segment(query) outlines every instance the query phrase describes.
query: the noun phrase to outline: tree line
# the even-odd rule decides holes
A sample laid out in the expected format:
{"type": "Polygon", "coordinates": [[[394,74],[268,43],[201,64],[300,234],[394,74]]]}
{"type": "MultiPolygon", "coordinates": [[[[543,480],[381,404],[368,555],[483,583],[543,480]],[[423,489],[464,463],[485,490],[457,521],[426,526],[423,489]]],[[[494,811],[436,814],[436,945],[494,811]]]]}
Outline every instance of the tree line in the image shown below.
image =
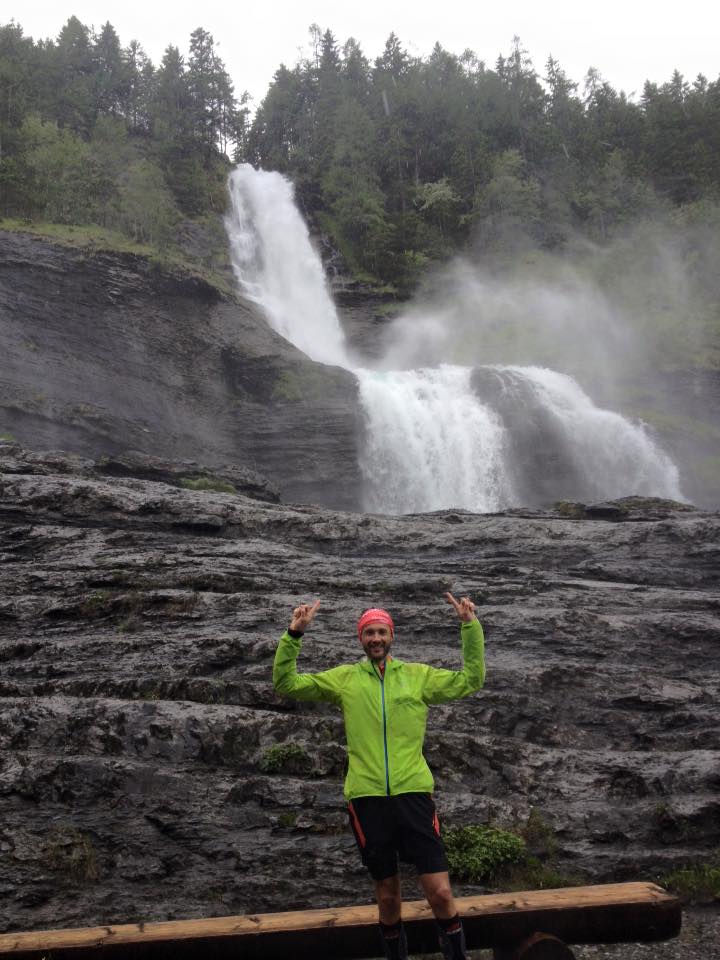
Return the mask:
{"type": "Polygon", "coordinates": [[[578,232],[602,240],[623,225],[661,209],[717,208],[720,191],[720,81],[699,76],[690,83],[677,72],[664,84],[647,82],[637,103],[618,91],[592,68],[580,86],[550,57],[540,74],[518,40],[490,68],[469,49],[457,56],[436,45],[428,57],[411,57],[393,33],[372,63],[352,37],[340,46],[331,31],[310,27],[310,48],[292,68],[281,64],[251,123],[247,94],[238,98],[211,35],[200,27],[191,34],[187,57],[170,45],[157,68],[136,40],[124,47],[110,22],[96,33],[71,16],[55,40],[32,41],[15,21],[0,27],[0,215],[72,224],[98,223],[159,247],[170,244],[181,219],[215,216],[226,206],[225,180],[231,162],[246,161],[290,175],[305,213],[331,237],[353,272],[408,289],[429,262],[447,257],[471,242],[494,252],[527,241],[549,248],[559,247],[578,232]]]}
{"type": "Polygon", "coordinates": [[[181,219],[222,211],[226,204],[225,181],[229,165],[228,151],[244,141],[248,112],[246,94],[238,99],[212,36],[200,27],[191,34],[187,58],[170,45],[156,68],[136,39],[124,47],[109,21],[96,33],[71,16],[55,40],[33,42],[14,21],[0,27],[0,215],[71,224],[95,224],[123,231],[135,239],[161,248],[171,242],[174,228],[181,219]]]}
{"type": "Polygon", "coordinates": [[[716,201],[720,192],[720,79],[711,82],[701,75],[689,84],[677,71],[665,84],[646,82],[638,103],[616,90],[594,69],[589,70],[581,89],[551,56],[541,76],[516,37],[508,54],[489,68],[469,50],[458,56],[436,45],[427,59],[409,56],[394,33],[372,64],[352,38],[340,47],[332,33],[312,27],[312,50],[291,69],[281,65],[248,133],[244,154],[251,162],[289,174],[308,213],[323,224],[355,267],[387,280],[411,279],[429,260],[441,259],[471,241],[489,249],[511,245],[520,237],[553,248],[580,231],[601,240],[618,227],[664,205],[686,205],[716,201]]]}

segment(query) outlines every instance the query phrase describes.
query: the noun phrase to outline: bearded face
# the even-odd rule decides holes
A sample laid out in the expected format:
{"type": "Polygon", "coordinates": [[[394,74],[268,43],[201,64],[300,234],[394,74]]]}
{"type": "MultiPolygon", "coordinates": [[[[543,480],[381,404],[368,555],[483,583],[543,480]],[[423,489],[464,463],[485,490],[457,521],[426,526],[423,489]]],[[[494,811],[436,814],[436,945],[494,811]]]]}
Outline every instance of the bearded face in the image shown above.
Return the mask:
{"type": "Polygon", "coordinates": [[[364,651],[367,657],[373,662],[382,663],[386,658],[391,647],[393,638],[391,629],[388,625],[381,623],[372,623],[367,625],[363,628],[360,640],[364,651]]]}

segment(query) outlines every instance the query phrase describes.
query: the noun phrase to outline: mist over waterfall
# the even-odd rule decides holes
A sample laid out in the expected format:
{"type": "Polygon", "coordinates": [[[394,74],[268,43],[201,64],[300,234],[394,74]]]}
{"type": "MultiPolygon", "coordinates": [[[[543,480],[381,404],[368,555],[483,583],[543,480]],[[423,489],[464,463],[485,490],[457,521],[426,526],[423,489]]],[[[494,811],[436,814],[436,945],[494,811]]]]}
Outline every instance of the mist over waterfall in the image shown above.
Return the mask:
{"type": "MultiPolygon", "coordinates": [[[[598,408],[572,377],[540,366],[480,365],[471,368],[444,363],[419,369],[373,370],[352,366],[318,253],[295,203],[292,184],[279,174],[241,165],[230,176],[231,212],[225,217],[233,267],[243,293],[263,309],[271,327],[315,361],[349,368],[357,377],[365,423],[359,465],[365,485],[365,508],[374,512],[399,514],[455,507],[484,512],[569,499],[591,501],[636,494],[682,499],[677,467],[643,427],[609,410],[598,408]]],[[[413,335],[406,320],[403,332],[413,335]]]]}

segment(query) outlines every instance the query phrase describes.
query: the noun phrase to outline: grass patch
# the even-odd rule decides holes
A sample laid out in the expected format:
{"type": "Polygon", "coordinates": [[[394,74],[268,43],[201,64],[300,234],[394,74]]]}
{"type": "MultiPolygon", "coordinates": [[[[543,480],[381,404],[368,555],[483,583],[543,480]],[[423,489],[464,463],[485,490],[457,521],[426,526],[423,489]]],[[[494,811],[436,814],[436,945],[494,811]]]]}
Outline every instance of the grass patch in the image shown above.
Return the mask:
{"type": "Polygon", "coordinates": [[[211,476],[203,476],[198,478],[183,478],[180,482],[181,487],[191,490],[198,491],[212,491],[233,494],[237,493],[236,488],[230,483],[219,478],[211,476]]]}
{"type": "Polygon", "coordinates": [[[308,773],[311,767],[310,758],[304,749],[298,744],[290,742],[273,745],[264,751],[259,761],[259,768],[267,773],[292,773],[299,774],[308,773]]]}
{"type": "Polygon", "coordinates": [[[658,878],[657,882],[671,892],[680,897],[683,901],[694,904],[706,904],[720,901],[720,852],[711,862],[692,864],[675,870],[658,878]]]}
{"type": "Polygon", "coordinates": [[[147,261],[149,265],[163,272],[177,273],[201,280],[213,287],[224,296],[236,297],[237,292],[233,283],[222,273],[195,259],[174,246],[161,250],[148,244],[138,243],[122,232],[91,224],[83,225],[68,225],[7,218],[0,220],[0,230],[34,235],[60,246],[92,253],[110,253],[134,255],[147,261]]]}
{"type": "Polygon", "coordinates": [[[50,832],[46,843],[44,853],[45,861],[51,870],[80,883],[89,883],[97,880],[99,875],[96,859],[96,853],[91,838],[73,827],[61,826],[50,832]]]}
{"type": "Polygon", "coordinates": [[[561,517],[569,519],[584,519],[586,515],[585,505],[581,503],[572,501],[564,501],[559,501],[554,504],[554,509],[561,517]]]}
{"type": "Polygon", "coordinates": [[[157,249],[149,245],[136,242],[123,233],[92,224],[80,225],[59,224],[7,218],[2,218],[0,222],[0,230],[30,234],[52,241],[61,246],[83,250],[108,251],[135,254],[149,258],[158,255],[157,249]]]}
{"type": "Polygon", "coordinates": [[[96,590],[85,598],[78,607],[79,614],[83,617],[91,619],[95,617],[101,616],[107,612],[106,608],[109,601],[113,595],[110,590],[96,590]]]}
{"type": "Polygon", "coordinates": [[[278,818],[278,825],[283,828],[288,829],[294,828],[298,819],[297,813],[283,813],[278,818]]]}
{"type": "Polygon", "coordinates": [[[336,379],[331,372],[307,366],[299,370],[283,370],[273,383],[272,392],[272,399],[292,402],[325,398],[335,385],[336,379]]]}

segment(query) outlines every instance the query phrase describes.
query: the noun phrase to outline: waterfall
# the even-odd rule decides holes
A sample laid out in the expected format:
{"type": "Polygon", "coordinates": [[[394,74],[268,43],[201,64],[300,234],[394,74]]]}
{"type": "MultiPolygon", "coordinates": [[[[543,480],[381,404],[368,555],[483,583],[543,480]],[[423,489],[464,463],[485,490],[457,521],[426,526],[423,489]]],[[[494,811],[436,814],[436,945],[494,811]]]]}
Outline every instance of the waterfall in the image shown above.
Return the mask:
{"type": "Polygon", "coordinates": [[[419,512],[461,506],[481,512],[497,511],[514,499],[510,476],[505,463],[506,432],[498,415],[481,403],[471,389],[471,369],[442,364],[439,368],[389,372],[360,371],[360,396],[367,420],[365,447],[360,465],[366,487],[366,507],[374,511],[388,513],[419,512]]]}
{"type": "Polygon", "coordinates": [[[636,494],[682,499],[677,468],[644,428],[617,413],[596,407],[572,377],[539,367],[486,365],[471,369],[447,364],[416,370],[382,371],[353,368],[346,351],[343,334],[317,252],[313,249],[306,225],[295,205],[293,186],[280,175],[241,165],[230,175],[231,212],[225,217],[233,267],[243,293],[262,308],[272,328],[315,361],[344,367],[356,374],[365,424],[359,467],[365,482],[365,509],[382,513],[409,513],[456,507],[482,512],[561,499],[596,500],[636,494]]]}
{"type": "Polygon", "coordinates": [[[334,305],[328,291],[320,258],[312,247],[307,227],[295,204],[293,185],[278,173],[254,170],[250,165],[240,165],[229,177],[231,209],[225,221],[234,273],[245,296],[257,303],[264,311],[272,328],[313,360],[324,363],[347,366],[343,335],[334,305]]]}
{"type": "MultiPolygon", "coordinates": [[[[525,381],[533,401],[529,408],[543,410],[564,452],[563,460],[568,473],[577,477],[576,486],[581,499],[612,499],[627,495],[628,491],[642,495],[659,495],[677,500],[682,499],[678,470],[672,460],[652,439],[643,425],[631,422],[616,412],[596,407],[590,398],[571,377],[545,368],[509,366],[495,368],[525,381]]],[[[558,495],[562,496],[562,478],[558,478],[558,495]]]]}

